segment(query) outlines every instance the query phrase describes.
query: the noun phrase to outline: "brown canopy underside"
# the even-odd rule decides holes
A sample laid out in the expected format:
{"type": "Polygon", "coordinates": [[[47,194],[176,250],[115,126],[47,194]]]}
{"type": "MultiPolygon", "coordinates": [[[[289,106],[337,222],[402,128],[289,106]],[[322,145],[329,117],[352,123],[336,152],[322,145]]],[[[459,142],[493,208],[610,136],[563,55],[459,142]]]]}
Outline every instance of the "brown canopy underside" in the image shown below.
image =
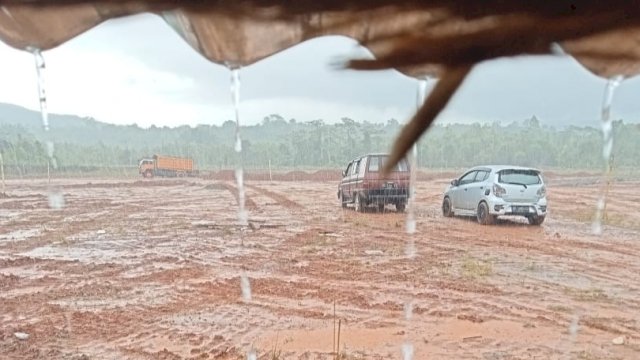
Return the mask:
{"type": "Polygon", "coordinates": [[[602,77],[620,75],[630,77],[640,73],[640,1],[619,0],[601,1],[597,0],[567,1],[490,0],[480,1],[448,0],[341,0],[295,0],[228,0],[206,1],[190,0],[102,1],[62,0],[0,0],[0,40],[18,49],[38,48],[44,50],[55,47],[111,18],[146,12],[157,13],[194,48],[212,62],[234,66],[245,66],[309,39],[325,35],[341,35],[351,37],[373,52],[376,59],[355,59],[345,64],[351,68],[366,70],[394,68],[410,76],[426,76],[442,78],[424,105],[400,135],[393,151],[392,160],[398,160],[421,135],[445,106],[475,64],[489,59],[527,54],[549,54],[554,42],[592,73],[602,77]]]}

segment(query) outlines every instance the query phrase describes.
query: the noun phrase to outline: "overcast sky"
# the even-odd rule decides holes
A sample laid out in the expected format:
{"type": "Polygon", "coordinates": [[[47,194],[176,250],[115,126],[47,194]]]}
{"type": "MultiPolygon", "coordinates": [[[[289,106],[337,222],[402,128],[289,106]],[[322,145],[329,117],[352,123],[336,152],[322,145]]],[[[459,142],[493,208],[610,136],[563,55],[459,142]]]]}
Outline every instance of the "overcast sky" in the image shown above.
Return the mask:
{"type": "MultiPolygon", "coordinates": [[[[192,49],[161,19],[153,15],[140,15],[105,23],[55,49],[44,52],[47,68],[47,93],[51,112],[89,116],[108,123],[170,126],[220,123],[233,118],[229,71],[222,66],[208,62],[192,49]]],[[[331,124],[347,116],[359,121],[385,122],[392,117],[405,122],[416,109],[417,81],[394,71],[362,72],[335,69],[329,64],[347,56],[363,56],[367,53],[352,40],[344,37],[327,37],[308,41],[241,70],[241,123],[254,124],[273,113],[303,121],[322,119],[331,124]]],[[[605,80],[595,77],[570,58],[539,57],[492,61],[477,66],[438,122],[518,121],[535,115],[546,124],[598,125],[605,80]]],[[[34,61],[31,54],[13,49],[0,42],[0,101],[38,109],[34,61]]],[[[619,87],[614,100],[613,116],[629,122],[640,121],[640,81],[630,78],[619,87]]]]}

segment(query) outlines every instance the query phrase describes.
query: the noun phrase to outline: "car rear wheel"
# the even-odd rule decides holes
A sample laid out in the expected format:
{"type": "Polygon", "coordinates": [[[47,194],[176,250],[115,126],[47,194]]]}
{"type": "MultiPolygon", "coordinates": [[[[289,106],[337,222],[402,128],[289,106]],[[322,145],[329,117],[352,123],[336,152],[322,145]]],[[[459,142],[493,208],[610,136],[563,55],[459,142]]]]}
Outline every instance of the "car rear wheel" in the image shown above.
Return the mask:
{"type": "Polygon", "coordinates": [[[378,211],[381,213],[383,213],[385,208],[385,204],[383,203],[379,203],[378,206],[378,211]]]}
{"type": "Polygon", "coordinates": [[[397,212],[404,212],[406,207],[405,203],[404,203],[401,202],[396,204],[396,208],[397,212]]]}
{"type": "Polygon", "coordinates": [[[483,225],[490,225],[494,224],[496,220],[496,216],[491,214],[490,215],[489,209],[486,203],[485,202],[481,202],[478,206],[477,211],[477,222],[483,225]]]}
{"type": "Polygon", "coordinates": [[[451,202],[449,198],[447,197],[445,197],[443,201],[442,208],[443,216],[446,217],[452,217],[453,215],[453,213],[451,209],[451,202]]]}
{"type": "Polygon", "coordinates": [[[541,216],[533,215],[535,216],[531,216],[527,217],[529,224],[532,225],[540,226],[544,221],[545,220],[545,216],[541,216]]]}
{"type": "Polygon", "coordinates": [[[360,194],[355,194],[355,211],[358,212],[363,212],[364,210],[363,204],[362,203],[362,199],[360,194]]]}

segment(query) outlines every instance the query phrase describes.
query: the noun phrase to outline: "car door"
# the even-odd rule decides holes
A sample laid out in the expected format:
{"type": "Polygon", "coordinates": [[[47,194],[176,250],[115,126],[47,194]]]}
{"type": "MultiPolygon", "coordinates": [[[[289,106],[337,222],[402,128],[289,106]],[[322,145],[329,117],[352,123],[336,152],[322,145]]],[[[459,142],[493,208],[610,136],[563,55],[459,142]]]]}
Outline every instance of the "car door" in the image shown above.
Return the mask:
{"type": "Polygon", "coordinates": [[[345,200],[350,200],[351,195],[350,188],[349,180],[351,172],[351,169],[353,165],[353,162],[350,162],[344,172],[343,175],[340,186],[340,190],[343,195],[345,200]]]}
{"type": "Polygon", "coordinates": [[[467,196],[468,186],[474,181],[477,171],[474,170],[466,173],[458,179],[458,184],[455,189],[453,189],[452,195],[453,207],[456,209],[467,209],[468,204],[467,196]]]}
{"type": "Polygon", "coordinates": [[[363,159],[359,159],[354,161],[351,168],[351,172],[349,180],[350,186],[350,191],[352,195],[357,192],[361,190],[361,184],[359,184],[358,178],[359,166],[363,159]]]}
{"type": "Polygon", "coordinates": [[[485,170],[478,170],[473,181],[466,186],[465,195],[465,209],[471,210],[475,210],[482,198],[483,197],[486,185],[484,181],[487,177],[488,179],[489,172],[485,170]]]}

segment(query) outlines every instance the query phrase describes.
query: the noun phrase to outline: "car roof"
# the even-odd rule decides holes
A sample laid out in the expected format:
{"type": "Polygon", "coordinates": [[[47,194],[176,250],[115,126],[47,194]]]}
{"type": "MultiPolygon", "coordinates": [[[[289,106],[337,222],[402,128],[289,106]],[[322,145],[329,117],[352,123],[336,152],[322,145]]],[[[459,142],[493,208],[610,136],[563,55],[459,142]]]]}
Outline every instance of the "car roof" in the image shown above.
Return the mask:
{"type": "Polygon", "coordinates": [[[351,160],[351,162],[359,160],[365,157],[372,156],[389,156],[389,153],[368,153],[357,157],[351,160]]]}
{"type": "Polygon", "coordinates": [[[481,166],[476,166],[468,170],[468,171],[484,169],[489,169],[493,171],[494,172],[496,172],[507,169],[522,170],[531,170],[535,171],[539,173],[541,172],[540,170],[532,167],[528,167],[509,165],[483,165],[481,166]]]}

